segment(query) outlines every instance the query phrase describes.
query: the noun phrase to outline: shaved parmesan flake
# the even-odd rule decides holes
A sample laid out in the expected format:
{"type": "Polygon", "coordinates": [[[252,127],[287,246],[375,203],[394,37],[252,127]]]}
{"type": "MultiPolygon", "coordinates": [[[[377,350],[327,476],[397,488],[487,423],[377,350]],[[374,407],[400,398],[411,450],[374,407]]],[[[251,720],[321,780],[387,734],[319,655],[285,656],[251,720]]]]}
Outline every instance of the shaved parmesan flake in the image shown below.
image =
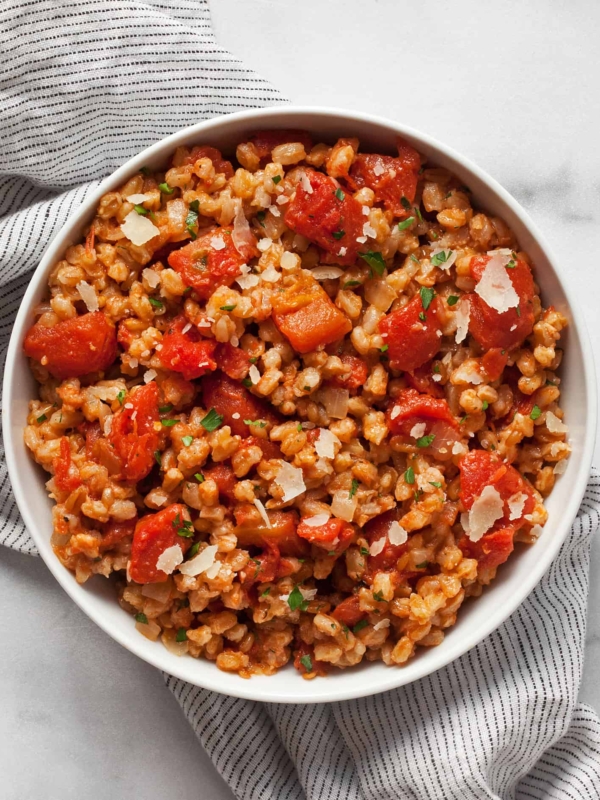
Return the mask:
{"type": "Polygon", "coordinates": [[[181,331],[184,336],[192,327],[191,323],[188,322],[181,331]]]}
{"type": "Polygon", "coordinates": [[[457,257],[457,252],[446,247],[435,247],[430,254],[430,259],[439,254],[444,253],[446,260],[436,265],[440,270],[447,271],[455,264],[457,257]]]}
{"type": "Polygon", "coordinates": [[[333,493],[331,506],[333,515],[338,518],[350,522],[352,521],[358,502],[357,494],[350,498],[348,490],[339,490],[333,493]]]}
{"type": "Polygon", "coordinates": [[[481,494],[474,502],[468,514],[468,529],[466,533],[469,539],[474,542],[479,541],[485,533],[491,529],[496,521],[504,516],[504,505],[501,497],[498,491],[492,486],[488,485],[483,490],[481,494]]]}
{"type": "Polygon", "coordinates": [[[232,234],[232,240],[235,247],[243,258],[248,248],[253,249],[255,243],[255,239],[243,210],[243,205],[241,199],[238,199],[232,234]]]}
{"type": "Polygon", "coordinates": [[[337,279],[343,274],[343,270],[337,267],[332,267],[322,266],[316,268],[311,271],[312,276],[317,280],[337,279]]]}
{"type": "Polygon", "coordinates": [[[457,324],[455,339],[456,343],[460,343],[465,340],[468,333],[470,318],[470,303],[463,297],[457,307],[454,317],[457,324]]]}
{"type": "Polygon", "coordinates": [[[177,544],[165,549],[158,558],[156,564],[156,568],[170,575],[183,561],[183,553],[180,546],[177,544]]]}
{"type": "Polygon", "coordinates": [[[407,540],[407,532],[397,521],[393,521],[389,526],[387,535],[389,540],[390,544],[398,546],[404,544],[407,540]]]}
{"type": "Polygon", "coordinates": [[[290,199],[287,195],[281,195],[277,198],[276,203],[279,205],[287,204],[288,203],[290,199]]]}
{"type": "Polygon", "coordinates": [[[265,252],[271,247],[273,243],[272,239],[265,237],[258,241],[257,246],[261,252],[265,252]]]}
{"type": "Polygon", "coordinates": [[[452,383],[469,383],[476,385],[483,383],[484,381],[478,370],[476,362],[472,360],[467,360],[452,373],[452,383]]]}
{"type": "Polygon", "coordinates": [[[475,291],[487,305],[500,313],[504,313],[511,308],[516,308],[519,304],[519,296],[515,290],[505,266],[505,257],[494,254],[487,263],[481,278],[475,287],[475,291]]]}
{"type": "Polygon", "coordinates": [[[306,172],[302,172],[301,179],[301,183],[302,187],[307,194],[313,194],[313,189],[308,176],[306,172]]]}
{"type": "Polygon", "coordinates": [[[546,411],[546,425],[549,432],[556,434],[565,433],[568,431],[568,427],[551,411],[546,411]]]}
{"type": "Polygon", "coordinates": [[[418,439],[425,435],[426,427],[426,423],[418,423],[414,425],[410,432],[410,434],[413,438],[418,439]]]}
{"type": "Polygon", "coordinates": [[[266,510],[262,502],[257,498],[254,499],[254,504],[261,516],[267,527],[271,528],[272,526],[266,510]]]}
{"type": "Polygon", "coordinates": [[[365,243],[367,240],[367,236],[365,235],[359,237],[357,237],[356,240],[359,243],[365,243]]]}
{"type": "Polygon", "coordinates": [[[153,269],[149,268],[145,268],[142,272],[142,276],[146,281],[151,288],[156,288],[160,283],[160,274],[153,269]]]}
{"type": "Polygon", "coordinates": [[[339,256],[345,256],[347,252],[347,248],[345,247],[341,247],[338,253],[339,256]]]}
{"type": "Polygon", "coordinates": [[[148,200],[152,199],[151,195],[142,193],[138,193],[136,194],[132,194],[125,199],[130,203],[138,205],[143,203],[148,200]]]}
{"type": "Polygon", "coordinates": [[[461,454],[463,454],[467,452],[467,447],[463,444],[460,442],[455,442],[453,445],[452,450],[452,454],[456,455],[461,454]]]}
{"type": "Polygon", "coordinates": [[[390,414],[390,419],[392,420],[396,418],[401,412],[401,410],[400,406],[394,406],[390,414]]]}
{"type": "Polygon", "coordinates": [[[330,518],[329,514],[325,513],[321,513],[310,517],[303,518],[302,522],[309,527],[319,527],[326,524],[330,518]]]}
{"type": "Polygon", "coordinates": [[[81,298],[90,312],[95,312],[99,310],[98,299],[94,288],[84,281],[80,281],[76,287],[81,298]]]}
{"type": "Polygon", "coordinates": [[[373,173],[378,176],[384,174],[385,170],[383,166],[379,161],[373,168],[373,173]]]}
{"type": "Polygon", "coordinates": [[[534,525],[533,525],[530,531],[530,535],[536,539],[537,539],[542,532],[543,530],[542,526],[538,524],[534,525]]]}
{"type": "Polygon", "coordinates": [[[386,542],[386,537],[384,536],[370,544],[369,552],[371,556],[376,556],[382,552],[385,546],[386,542]]]}
{"type": "Polygon", "coordinates": [[[150,369],[145,372],[143,377],[144,381],[146,384],[150,382],[156,378],[157,377],[157,373],[154,369],[150,369]]]}
{"type": "Polygon", "coordinates": [[[210,568],[215,563],[215,556],[218,550],[218,545],[209,545],[188,561],[182,564],[179,571],[183,574],[189,576],[195,576],[200,574],[210,568]]]}
{"type": "Polygon", "coordinates": [[[319,428],[319,435],[315,443],[315,449],[319,457],[334,458],[335,456],[335,444],[341,445],[339,438],[332,432],[328,429],[324,428],[319,428]]]}
{"type": "Polygon", "coordinates": [[[125,403],[124,406],[125,409],[133,409],[133,407],[134,407],[132,403],[128,402],[129,403],[125,403]]]}
{"type": "Polygon", "coordinates": [[[564,474],[567,468],[568,464],[567,459],[564,459],[556,463],[553,470],[554,474],[559,475],[564,474]]]}
{"type": "Polygon", "coordinates": [[[279,485],[283,491],[283,502],[287,502],[302,494],[306,491],[302,469],[294,467],[286,461],[283,461],[275,481],[279,485]]]}
{"type": "Polygon", "coordinates": [[[205,573],[207,578],[212,579],[216,578],[221,568],[221,563],[215,559],[214,563],[207,569],[205,573]]]}
{"type": "Polygon", "coordinates": [[[225,249],[226,244],[222,236],[215,236],[210,239],[211,246],[214,250],[219,251],[225,249]]]}
{"type": "Polygon", "coordinates": [[[111,432],[112,429],[113,415],[109,415],[105,418],[103,426],[104,436],[109,436],[111,432]]]}
{"type": "Polygon", "coordinates": [[[527,498],[527,495],[521,492],[519,492],[508,498],[507,503],[509,510],[509,520],[521,519],[527,498]]]}
{"type": "Polygon", "coordinates": [[[249,289],[253,288],[258,285],[259,281],[259,276],[252,274],[247,275],[243,275],[236,278],[236,281],[242,290],[249,289]]]}
{"type": "Polygon", "coordinates": [[[369,217],[371,209],[367,206],[365,205],[363,206],[362,207],[362,212],[364,216],[369,217]]]}
{"type": "Polygon", "coordinates": [[[284,269],[294,269],[296,266],[298,257],[294,254],[286,250],[282,255],[280,259],[280,266],[284,269]]]}
{"type": "Polygon", "coordinates": [[[271,206],[270,209],[270,213],[275,217],[280,217],[281,215],[281,213],[279,209],[275,207],[271,206]]]}
{"type": "Polygon", "coordinates": [[[376,238],[377,234],[376,230],[370,225],[370,222],[365,222],[363,226],[363,235],[372,238],[376,238]]]}
{"type": "Polygon", "coordinates": [[[261,375],[257,367],[254,364],[250,366],[248,374],[253,385],[257,385],[260,381],[261,375]]]}
{"type": "Polygon", "coordinates": [[[378,630],[390,627],[390,620],[389,618],[385,618],[380,620],[373,626],[373,630],[378,630]]]}
{"type": "Polygon", "coordinates": [[[278,272],[273,265],[270,265],[262,272],[261,277],[262,279],[270,283],[274,283],[280,280],[282,274],[278,272]]]}
{"type": "Polygon", "coordinates": [[[432,379],[434,382],[438,382],[442,380],[442,376],[439,374],[434,374],[432,375],[432,379]]]}
{"type": "Polygon", "coordinates": [[[299,586],[299,590],[302,595],[304,600],[311,601],[316,597],[318,591],[316,588],[310,589],[299,586]]]}
{"type": "Polygon", "coordinates": [[[159,230],[148,217],[139,214],[133,209],[125,218],[124,222],[121,224],[120,229],[125,236],[136,246],[142,246],[159,234],[159,230]]]}

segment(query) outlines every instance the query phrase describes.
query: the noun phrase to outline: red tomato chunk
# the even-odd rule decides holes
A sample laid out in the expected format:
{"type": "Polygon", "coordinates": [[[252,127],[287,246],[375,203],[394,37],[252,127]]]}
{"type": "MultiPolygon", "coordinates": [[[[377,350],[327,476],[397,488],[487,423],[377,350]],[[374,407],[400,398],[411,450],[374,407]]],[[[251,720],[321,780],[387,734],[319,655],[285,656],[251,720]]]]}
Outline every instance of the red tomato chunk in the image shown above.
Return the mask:
{"type": "MultiPolygon", "coordinates": [[[[519,346],[533,330],[534,316],[533,306],[534,288],[533,278],[529,267],[523,260],[517,259],[514,269],[506,269],[520,300],[519,307],[500,313],[486,304],[475,292],[467,295],[470,305],[469,332],[485,350],[495,348],[511,350],[519,346]]],[[[487,255],[472,257],[470,270],[473,279],[479,281],[491,257],[487,255]]]]}
{"type": "Polygon", "coordinates": [[[238,541],[238,546],[245,547],[253,546],[258,547],[265,547],[268,542],[277,546],[282,555],[301,557],[306,556],[308,548],[306,544],[296,533],[298,518],[296,511],[267,511],[271,527],[265,524],[263,520],[257,521],[255,505],[241,505],[236,508],[234,512],[237,524],[234,531],[238,541]]]}
{"type": "Polygon", "coordinates": [[[311,543],[337,555],[341,554],[350,544],[354,536],[354,527],[341,519],[331,518],[327,522],[318,526],[311,526],[303,519],[297,529],[297,535],[311,543]]]}
{"type": "Polygon", "coordinates": [[[379,324],[379,330],[388,346],[387,353],[390,365],[394,369],[409,371],[415,370],[431,359],[440,350],[441,326],[438,316],[440,311],[440,300],[435,297],[425,312],[420,295],[416,295],[407,305],[383,318],[379,324]]]}
{"type": "Polygon", "coordinates": [[[117,356],[117,335],[114,327],[102,312],[95,312],[61,321],[52,327],[47,327],[38,323],[28,330],[24,343],[24,349],[27,356],[41,362],[44,358],[44,365],[53,376],[62,380],[108,369],[117,356]]]}
{"type": "MultiPolygon", "coordinates": [[[[380,571],[395,571],[397,566],[397,561],[407,548],[407,544],[394,545],[386,538],[383,550],[375,556],[369,555],[367,561],[368,571],[372,575],[380,571]]],[[[387,537],[388,531],[392,522],[398,521],[401,516],[399,509],[395,508],[369,521],[364,528],[364,535],[368,540],[370,545],[379,540],[384,536],[387,537]]]]}
{"type": "Polygon", "coordinates": [[[340,603],[338,605],[331,614],[340,624],[345,625],[350,628],[354,626],[366,616],[366,612],[361,610],[359,604],[359,598],[356,594],[347,598],[340,603]]]}
{"type": "Polygon", "coordinates": [[[158,559],[170,546],[179,545],[183,553],[187,552],[192,543],[192,539],[183,537],[178,534],[178,530],[182,530],[182,523],[190,519],[187,507],[182,504],[174,504],[157,513],[148,515],[139,520],[136,526],[133,538],[129,571],[132,580],[141,584],[162,582],[166,580],[168,575],[156,566],[158,559]]]}
{"type": "Polygon", "coordinates": [[[496,567],[506,562],[514,548],[513,540],[515,532],[515,527],[507,527],[484,535],[477,543],[472,542],[465,536],[460,539],[459,546],[466,558],[476,558],[480,569],[488,569],[496,567]]]}
{"type": "Polygon", "coordinates": [[[247,376],[250,365],[250,360],[248,355],[245,351],[238,347],[234,347],[228,342],[217,344],[214,357],[218,368],[231,378],[237,380],[242,380],[247,376]]]}
{"type": "Polygon", "coordinates": [[[196,327],[192,325],[182,314],[171,322],[168,329],[163,338],[160,353],[160,359],[165,367],[182,374],[186,380],[192,380],[200,377],[207,372],[215,370],[218,366],[214,356],[217,344],[214,340],[203,338],[196,327]]]}
{"type": "Polygon", "coordinates": [[[218,286],[230,286],[241,273],[241,267],[250,258],[258,253],[249,247],[244,249],[243,255],[238,251],[233,243],[231,227],[213,229],[168,256],[168,262],[178,273],[186,285],[192,287],[202,299],[208,299],[218,286]],[[218,243],[221,239],[226,246],[221,249],[215,249],[214,242],[218,243]]]}
{"type": "Polygon", "coordinates": [[[348,370],[346,374],[334,377],[331,382],[335,385],[350,390],[354,390],[359,388],[365,384],[368,374],[368,366],[362,359],[348,354],[344,354],[340,356],[342,363],[348,370]]]}
{"type": "Polygon", "coordinates": [[[207,409],[213,408],[224,418],[224,424],[230,426],[233,434],[245,437],[251,436],[251,427],[243,421],[247,419],[252,421],[263,420],[274,425],[279,423],[280,417],[278,413],[266,403],[253,395],[243,386],[222,373],[215,373],[204,378],[202,382],[202,392],[204,404],[207,409]]]}
{"type": "Polygon", "coordinates": [[[416,150],[403,140],[398,139],[398,157],[374,154],[358,154],[350,170],[348,181],[355,191],[366,186],[374,191],[376,202],[381,203],[396,216],[405,217],[414,212],[410,207],[414,201],[417,187],[419,169],[421,164],[419,155],[416,150]],[[405,205],[409,206],[408,210],[405,205]]]}
{"type": "Polygon", "coordinates": [[[356,239],[363,236],[363,226],[366,221],[360,203],[349,194],[339,189],[333,179],[319,172],[312,170],[305,170],[313,192],[307,192],[300,181],[297,186],[295,195],[287,207],[284,219],[287,226],[322,247],[325,251],[334,255],[336,263],[347,265],[354,263],[361,245],[356,239]]]}
{"type": "Polygon", "coordinates": [[[54,481],[58,490],[62,492],[72,492],[82,484],[79,473],[72,461],[71,450],[68,437],[62,437],[60,441],[60,457],[53,459],[54,481]]]}
{"type": "Polygon", "coordinates": [[[195,164],[200,158],[207,158],[211,160],[216,174],[223,173],[227,179],[233,178],[234,172],[231,163],[223,158],[221,152],[217,149],[213,147],[204,145],[205,146],[197,146],[193,147],[188,156],[186,156],[179,166],[195,164]]]}
{"type": "Polygon", "coordinates": [[[448,422],[452,427],[457,428],[458,424],[452,413],[446,400],[433,398],[428,395],[421,394],[414,389],[402,389],[396,399],[390,406],[387,413],[388,427],[393,434],[400,434],[409,435],[414,424],[424,420],[442,420],[448,422]]]}
{"type": "Polygon", "coordinates": [[[122,409],[114,415],[109,440],[116,454],[121,461],[123,478],[127,481],[136,482],[147,476],[155,463],[154,453],[158,448],[160,436],[154,425],[159,422],[158,403],[158,389],[155,381],[141,387],[127,399],[126,404],[133,407],[122,409]]]}

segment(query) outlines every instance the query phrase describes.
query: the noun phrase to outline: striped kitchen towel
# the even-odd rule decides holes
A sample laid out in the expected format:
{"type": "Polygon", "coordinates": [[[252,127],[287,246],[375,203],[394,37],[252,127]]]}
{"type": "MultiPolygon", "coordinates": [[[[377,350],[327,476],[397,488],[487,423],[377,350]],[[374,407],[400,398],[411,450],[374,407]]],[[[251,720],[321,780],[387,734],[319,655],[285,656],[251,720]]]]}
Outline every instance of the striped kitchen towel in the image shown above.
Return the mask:
{"type": "MultiPolygon", "coordinates": [[[[576,703],[582,666],[591,535],[600,522],[600,476],[594,472],[570,536],[543,581],[507,623],[461,659],[417,683],[376,697],[318,707],[262,704],[225,697],[164,676],[197,735],[236,797],[246,800],[387,800],[555,798],[574,800],[600,797],[600,722],[594,711],[576,703]]],[[[4,354],[14,316],[31,273],[54,234],[100,180],[133,154],[173,131],[213,115],[282,101],[281,95],[215,44],[206,0],[129,0],[5,0],[0,7],[0,336],[4,354]]],[[[18,516],[3,459],[0,465],[0,543],[33,555],[36,549],[18,516]]]]}

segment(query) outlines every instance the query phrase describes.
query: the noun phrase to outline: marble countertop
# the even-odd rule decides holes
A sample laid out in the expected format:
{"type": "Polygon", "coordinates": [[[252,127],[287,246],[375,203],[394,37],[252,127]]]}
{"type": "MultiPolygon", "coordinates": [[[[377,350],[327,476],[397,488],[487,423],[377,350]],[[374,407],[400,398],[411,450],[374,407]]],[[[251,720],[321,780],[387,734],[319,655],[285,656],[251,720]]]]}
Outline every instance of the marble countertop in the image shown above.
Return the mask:
{"type": "MultiPolygon", "coordinates": [[[[498,5],[467,0],[446,4],[428,0],[410,4],[386,0],[212,0],[212,11],[219,42],[268,79],[294,103],[355,108],[401,120],[448,143],[496,177],[530,212],[571,277],[589,327],[595,352],[600,353],[597,303],[599,280],[594,252],[600,211],[600,151],[597,146],[598,107],[591,99],[600,95],[600,59],[594,34],[600,27],[600,5],[589,0],[549,5],[543,0],[508,0],[498,5]]],[[[233,797],[203,752],[158,672],[113,642],[68,599],[41,561],[0,549],[0,589],[2,657],[0,661],[0,770],[4,800],[91,798],[101,800],[142,797],[146,800],[202,798],[225,800],[233,797]]],[[[592,580],[585,669],[580,699],[600,708],[600,586],[592,580]]],[[[592,576],[600,575],[600,542],[597,537],[592,554],[592,576]]]]}

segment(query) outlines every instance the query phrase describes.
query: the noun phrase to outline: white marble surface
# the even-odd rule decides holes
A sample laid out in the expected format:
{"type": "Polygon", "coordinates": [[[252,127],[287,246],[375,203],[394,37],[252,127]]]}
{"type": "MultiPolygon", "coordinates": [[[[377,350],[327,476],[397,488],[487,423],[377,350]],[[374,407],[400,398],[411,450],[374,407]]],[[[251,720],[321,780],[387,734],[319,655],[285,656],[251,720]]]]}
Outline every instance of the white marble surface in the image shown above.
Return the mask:
{"type": "MultiPolygon", "coordinates": [[[[449,143],[499,179],[528,209],[563,262],[578,292],[596,350],[600,354],[600,331],[597,308],[600,283],[596,256],[600,213],[600,152],[596,143],[600,113],[596,100],[600,92],[600,58],[597,46],[600,6],[592,0],[548,3],[544,0],[501,0],[497,3],[371,0],[211,0],[219,42],[274,83],[295,103],[356,108],[402,120],[449,143]]],[[[4,610],[0,624],[0,752],[1,796],[6,800],[87,798],[113,800],[122,798],[230,800],[232,795],[211,766],[158,672],[123,650],[90,622],[58,587],[41,561],[0,549],[0,605],[4,610]]],[[[588,638],[581,698],[600,708],[600,587],[600,544],[597,539],[593,552],[588,638]]]]}

